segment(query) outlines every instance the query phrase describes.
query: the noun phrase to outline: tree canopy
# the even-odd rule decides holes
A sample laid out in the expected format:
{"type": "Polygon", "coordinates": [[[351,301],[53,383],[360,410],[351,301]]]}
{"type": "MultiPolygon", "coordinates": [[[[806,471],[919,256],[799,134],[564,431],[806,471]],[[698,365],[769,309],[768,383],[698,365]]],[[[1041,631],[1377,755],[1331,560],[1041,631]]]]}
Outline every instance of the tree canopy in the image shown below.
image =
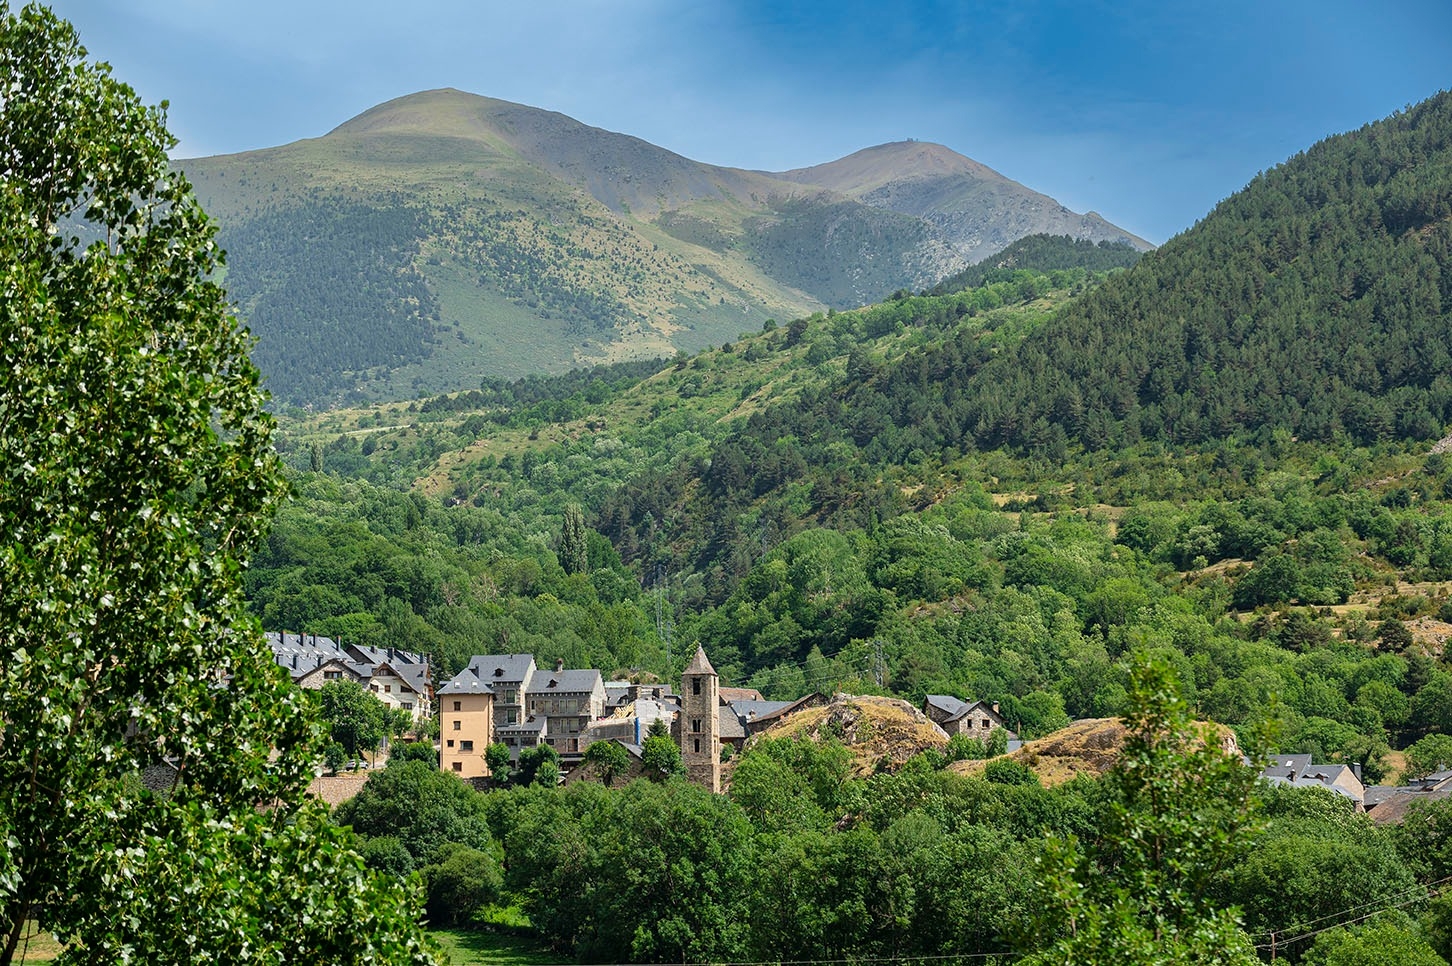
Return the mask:
{"type": "Polygon", "coordinates": [[[169,161],[164,109],[146,106],[104,66],[89,60],[72,27],[35,4],[16,12],[0,0],[0,402],[0,720],[0,963],[12,963],[27,920],[61,938],[63,962],[429,962],[412,894],[363,873],[360,857],[317,807],[299,805],[313,765],[315,737],[307,706],[274,663],[245,607],[239,570],[283,491],[256,371],[247,357],[248,342],[212,278],[221,262],[212,226],[169,161]],[[141,774],[167,776],[162,792],[144,790],[141,774]]]}

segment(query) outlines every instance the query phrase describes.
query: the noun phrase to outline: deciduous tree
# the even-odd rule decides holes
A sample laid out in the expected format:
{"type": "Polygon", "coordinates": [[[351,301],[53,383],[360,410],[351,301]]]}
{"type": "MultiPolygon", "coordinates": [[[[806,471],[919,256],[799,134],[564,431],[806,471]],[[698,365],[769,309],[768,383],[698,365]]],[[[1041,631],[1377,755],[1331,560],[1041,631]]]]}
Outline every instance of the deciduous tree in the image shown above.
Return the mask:
{"type": "Polygon", "coordinates": [[[309,708],[272,659],[244,607],[240,571],[282,491],[257,372],[247,357],[248,341],[212,279],[221,261],[214,230],[171,162],[163,109],[147,107],[103,65],[91,62],[71,27],[37,4],[16,12],[0,0],[0,533],[0,877],[0,965],[13,962],[27,920],[60,936],[63,962],[430,962],[411,902],[396,884],[366,873],[348,835],[330,826],[319,808],[299,805],[316,756],[309,708]],[[152,766],[170,772],[169,795],[141,791],[135,777],[152,766]]]}

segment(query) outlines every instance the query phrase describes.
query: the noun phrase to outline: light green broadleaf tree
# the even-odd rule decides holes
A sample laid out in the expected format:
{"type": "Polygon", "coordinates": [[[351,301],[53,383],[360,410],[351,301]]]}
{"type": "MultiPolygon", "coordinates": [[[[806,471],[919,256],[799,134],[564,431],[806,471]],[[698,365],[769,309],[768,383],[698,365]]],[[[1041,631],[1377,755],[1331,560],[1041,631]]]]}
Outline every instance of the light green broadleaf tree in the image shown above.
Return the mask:
{"type": "Polygon", "coordinates": [[[52,930],[63,944],[62,963],[427,963],[435,961],[418,923],[420,896],[366,872],[348,834],[303,800],[319,737],[306,704],[272,660],[245,608],[239,575],[283,490],[249,343],[212,278],[221,261],[214,230],[165,152],[174,146],[161,108],[148,107],[85,52],[72,28],[40,5],[16,9],[0,0],[0,935],[0,966],[18,960],[27,928],[52,930]],[[146,775],[165,775],[164,788],[145,790],[146,775]]]}
{"type": "Polygon", "coordinates": [[[1258,825],[1256,798],[1257,771],[1224,745],[1224,733],[1212,726],[1196,724],[1167,664],[1139,659],[1131,669],[1130,709],[1125,718],[1127,733],[1121,760],[1108,776],[1112,804],[1100,840],[1088,849],[1072,838],[1049,837],[1035,875],[1042,900],[1021,943],[1032,966],[1253,966],[1260,961],[1234,910],[1216,904],[1213,883],[1228,863],[1241,854],[1258,825]]]}

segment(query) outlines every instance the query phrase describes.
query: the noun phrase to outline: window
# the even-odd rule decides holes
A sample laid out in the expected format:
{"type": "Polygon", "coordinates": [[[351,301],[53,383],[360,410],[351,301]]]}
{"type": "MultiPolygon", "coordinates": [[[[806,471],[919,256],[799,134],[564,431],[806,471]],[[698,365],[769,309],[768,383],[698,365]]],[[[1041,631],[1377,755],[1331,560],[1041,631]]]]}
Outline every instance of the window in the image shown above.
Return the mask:
{"type": "Polygon", "coordinates": [[[696,737],[693,741],[693,748],[694,752],[699,753],[701,749],[700,744],[700,739],[696,737]]]}
{"type": "Polygon", "coordinates": [[[469,753],[473,751],[473,740],[461,740],[460,745],[460,753],[469,753]]]}
{"type": "Polygon", "coordinates": [[[384,688],[384,693],[391,693],[391,685],[385,683],[384,688]]]}
{"type": "Polygon", "coordinates": [[[401,702],[400,705],[401,709],[408,711],[412,711],[414,706],[412,702],[401,702]]]}
{"type": "Polygon", "coordinates": [[[452,748],[455,746],[455,739],[447,739],[447,747],[452,748]]]}
{"type": "Polygon", "coordinates": [[[462,763],[457,761],[452,763],[452,767],[453,771],[458,772],[462,772],[462,763]]]}
{"type": "Polygon", "coordinates": [[[377,693],[380,687],[376,684],[370,684],[370,691],[377,693]]]}
{"type": "Polygon", "coordinates": [[[981,721],[981,728],[986,730],[992,728],[991,722],[986,718],[981,721]]]}
{"type": "Polygon", "coordinates": [[[325,671],[324,675],[325,679],[332,680],[337,679],[341,677],[341,671],[325,671]]]}
{"type": "Polygon", "coordinates": [[[453,701],[453,711],[457,712],[461,711],[461,701],[453,701]]]}
{"type": "Polygon", "coordinates": [[[453,721],[452,730],[457,731],[461,730],[461,721],[457,719],[453,721]]]}
{"type": "Polygon", "coordinates": [[[691,731],[698,734],[701,730],[701,723],[700,719],[691,719],[691,731]]]}
{"type": "Polygon", "coordinates": [[[701,679],[698,677],[692,677],[692,691],[693,695],[701,695],[701,679]]]}

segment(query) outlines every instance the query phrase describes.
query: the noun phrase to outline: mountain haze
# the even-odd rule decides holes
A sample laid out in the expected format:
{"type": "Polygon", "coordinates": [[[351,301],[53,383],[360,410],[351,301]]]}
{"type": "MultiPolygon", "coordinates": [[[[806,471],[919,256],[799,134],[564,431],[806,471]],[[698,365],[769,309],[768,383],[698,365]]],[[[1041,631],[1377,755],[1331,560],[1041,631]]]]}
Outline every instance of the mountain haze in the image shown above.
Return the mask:
{"type": "MultiPolygon", "coordinates": [[[[321,406],[469,388],[485,375],[510,376],[694,350],[758,330],[765,321],[870,303],[895,290],[925,288],[988,253],[993,241],[1043,229],[1023,212],[1057,205],[942,147],[888,145],[815,169],[778,175],[700,163],[632,137],[591,127],[558,113],[448,89],[404,96],[366,111],[323,136],[269,149],[181,162],[208,211],[219,220],[230,263],[225,284],[259,341],[255,356],[280,402],[321,406]]],[[[1080,227],[1054,227],[1059,234],[1098,239],[1103,231],[1086,220],[1080,227]]]]}

